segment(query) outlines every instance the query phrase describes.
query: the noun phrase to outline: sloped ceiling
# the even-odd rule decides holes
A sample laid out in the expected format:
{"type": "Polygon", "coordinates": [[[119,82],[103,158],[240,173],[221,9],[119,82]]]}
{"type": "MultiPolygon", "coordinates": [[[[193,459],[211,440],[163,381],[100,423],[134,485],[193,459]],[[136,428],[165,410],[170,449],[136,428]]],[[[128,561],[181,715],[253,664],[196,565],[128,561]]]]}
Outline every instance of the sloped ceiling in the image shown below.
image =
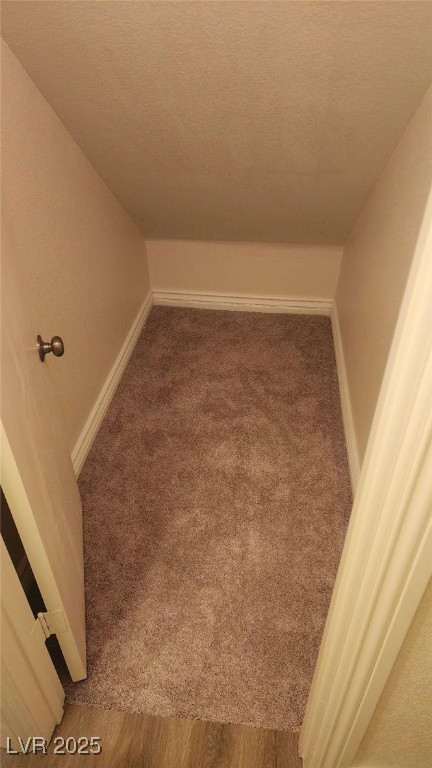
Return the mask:
{"type": "Polygon", "coordinates": [[[35,2],[2,2],[2,34],[102,177],[149,238],[266,241],[339,244],[345,240],[368,193],[422,97],[432,77],[432,2],[263,2],[149,2],[107,1],[35,2]]]}

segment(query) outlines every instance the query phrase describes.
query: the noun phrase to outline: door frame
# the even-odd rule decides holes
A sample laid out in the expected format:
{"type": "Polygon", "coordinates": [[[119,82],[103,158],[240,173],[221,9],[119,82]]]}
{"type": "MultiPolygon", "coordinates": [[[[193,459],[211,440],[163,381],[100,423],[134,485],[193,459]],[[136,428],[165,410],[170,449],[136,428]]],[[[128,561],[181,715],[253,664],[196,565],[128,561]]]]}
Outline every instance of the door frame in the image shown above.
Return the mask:
{"type": "Polygon", "coordinates": [[[344,768],[352,765],[354,758],[432,573],[432,471],[432,334],[431,330],[432,286],[432,189],[425,211],[379,397],[327,620],[300,738],[300,752],[306,768],[344,768]]]}

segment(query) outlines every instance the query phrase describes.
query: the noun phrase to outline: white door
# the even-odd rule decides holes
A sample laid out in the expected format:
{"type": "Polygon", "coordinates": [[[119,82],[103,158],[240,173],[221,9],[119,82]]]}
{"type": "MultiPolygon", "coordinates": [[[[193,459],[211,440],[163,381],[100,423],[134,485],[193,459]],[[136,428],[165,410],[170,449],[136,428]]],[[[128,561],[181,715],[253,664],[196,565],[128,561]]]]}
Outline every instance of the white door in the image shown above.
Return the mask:
{"type": "Polygon", "coordinates": [[[2,638],[1,669],[1,744],[3,748],[10,746],[16,750],[20,748],[18,738],[24,744],[33,737],[38,736],[49,741],[54,728],[62,719],[63,711],[64,692],[45,645],[45,636],[41,626],[34,618],[24,592],[2,538],[1,540],[1,616],[2,638]]]}
{"type": "MultiPolygon", "coordinates": [[[[2,208],[2,291],[1,356],[2,378],[1,406],[2,436],[2,487],[48,612],[52,612],[58,640],[73,681],[86,677],[84,581],[81,502],[72,463],[64,443],[54,389],[50,377],[50,367],[64,362],[51,354],[41,363],[36,340],[39,331],[31,317],[31,299],[21,278],[12,228],[3,203],[2,208]]],[[[55,328],[52,335],[61,334],[61,329],[55,328]]]]}

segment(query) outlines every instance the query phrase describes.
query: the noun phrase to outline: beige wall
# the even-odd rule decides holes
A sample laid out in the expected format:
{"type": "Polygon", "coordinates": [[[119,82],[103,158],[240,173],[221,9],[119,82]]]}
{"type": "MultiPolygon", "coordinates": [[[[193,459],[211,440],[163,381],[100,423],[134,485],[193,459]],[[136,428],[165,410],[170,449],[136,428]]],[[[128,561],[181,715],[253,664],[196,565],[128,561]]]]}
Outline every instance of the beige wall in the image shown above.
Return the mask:
{"type": "Polygon", "coordinates": [[[415,768],[430,768],[432,758],[432,581],[425,593],[362,742],[352,768],[415,768]]]}
{"type": "Polygon", "coordinates": [[[241,295],[331,299],[334,295],[342,253],[342,249],[338,247],[253,243],[158,240],[146,240],[153,291],[195,291],[199,293],[218,293],[241,295]]]}
{"type": "Polygon", "coordinates": [[[428,91],[385,169],[375,186],[349,238],[344,252],[336,296],[353,416],[360,458],[363,457],[399,310],[428,194],[432,181],[432,87],[428,91]]]}
{"type": "Polygon", "coordinates": [[[62,335],[65,345],[65,356],[59,360],[49,356],[44,364],[49,366],[56,383],[63,415],[68,449],[72,449],[149,288],[149,279],[143,236],[111,193],[7,46],[2,43],[2,180],[23,274],[31,289],[35,336],[39,333],[48,340],[55,334],[62,335]]]}

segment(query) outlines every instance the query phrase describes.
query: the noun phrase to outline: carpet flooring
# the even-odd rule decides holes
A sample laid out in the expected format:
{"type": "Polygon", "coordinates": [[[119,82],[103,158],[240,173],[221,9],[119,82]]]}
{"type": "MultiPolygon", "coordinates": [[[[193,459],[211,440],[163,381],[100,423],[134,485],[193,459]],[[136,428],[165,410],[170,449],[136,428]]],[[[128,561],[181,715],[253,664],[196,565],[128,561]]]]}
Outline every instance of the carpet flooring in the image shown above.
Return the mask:
{"type": "Polygon", "coordinates": [[[153,308],[79,479],[84,511],[88,654],[88,679],[66,687],[68,702],[167,716],[178,716],[282,729],[300,727],[352,505],[330,323],[328,317],[267,314],[157,307],[153,308]]]}

